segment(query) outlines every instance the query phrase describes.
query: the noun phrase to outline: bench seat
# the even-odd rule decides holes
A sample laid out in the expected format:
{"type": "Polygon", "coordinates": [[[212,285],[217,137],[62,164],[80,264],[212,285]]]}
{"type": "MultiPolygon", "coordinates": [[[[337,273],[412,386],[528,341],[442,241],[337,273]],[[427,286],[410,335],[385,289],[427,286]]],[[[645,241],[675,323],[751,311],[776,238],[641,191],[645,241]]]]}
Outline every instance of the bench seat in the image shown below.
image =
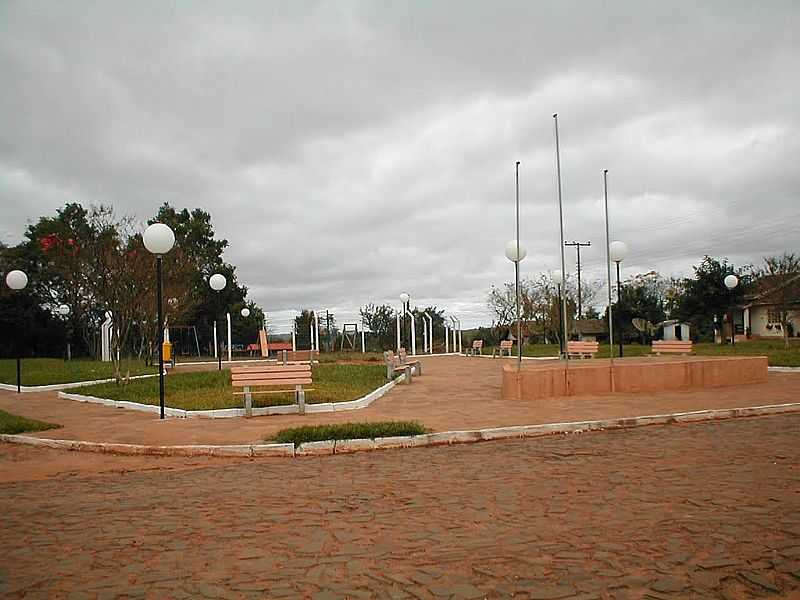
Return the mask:
{"type": "Polygon", "coordinates": [[[252,416],[252,394],[284,393],[294,393],[300,415],[305,413],[305,391],[310,391],[314,389],[304,387],[313,385],[311,363],[294,363],[285,365],[245,366],[231,368],[231,384],[234,389],[241,388],[241,392],[234,391],[234,395],[243,395],[245,400],[245,413],[247,417],[252,416]],[[271,389],[254,391],[254,388],[264,388],[271,388],[280,387],[289,389],[271,389]]]}

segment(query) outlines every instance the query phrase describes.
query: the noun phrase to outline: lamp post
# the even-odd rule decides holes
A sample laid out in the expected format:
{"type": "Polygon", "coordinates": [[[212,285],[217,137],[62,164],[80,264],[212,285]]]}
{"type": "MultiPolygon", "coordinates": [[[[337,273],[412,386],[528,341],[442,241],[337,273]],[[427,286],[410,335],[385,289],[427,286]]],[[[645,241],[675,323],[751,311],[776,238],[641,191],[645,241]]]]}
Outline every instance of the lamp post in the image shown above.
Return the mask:
{"type": "MultiPolygon", "coordinates": [[[[20,270],[11,270],[6,276],[6,285],[12,290],[17,291],[21,291],[27,286],[28,280],[26,273],[20,270]]],[[[19,331],[22,325],[18,323],[18,330],[16,338],[16,367],[17,389],[18,393],[21,393],[21,363],[20,336],[19,331]]]]}
{"type": "Polygon", "coordinates": [[[400,301],[402,306],[401,313],[401,333],[404,333],[405,326],[404,326],[406,314],[408,313],[408,306],[410,302],[410,295],[406,292],[402,292],[399,296],[400,301]]]}
{"type": "MultiPolygon", "coordinates": [[[[616,272],[617,294],[618,308],[621,301],[620,266],[620,264],[626,256],[628,251],[628,247],[624,242],[618,241],[613,241],[609,247],[609,255],[612,261],[616,262],[616,272]]],[[[618,338],[619,356],[623,357],[623,329],[622,324],[618,324],[619,326],[618,338]]]]}
{"type": "MultiPolygon", "coordinates": [[[[226,279],[222,274],[216,273],[209,278],[209,284],[212,290],[216,292],[220,292],[225,288],[227,283],[226,279]]],[[[218,370],[221,371],[221,362],[222,352],[218,338],[216,345],[216,349],[218,356],[218,370]]],[[[220,294],[217,295],[218,301],[218,312],[221,313],[221,299],[220,294]]],[[[215,328],[217,320],[215,316],[215,328]]]]}
{"type": "Polygon", "coordinates": [[[162,223],[153,223],[144,231],[143,240],[146,249],[156,256],[156,283],[157,331],[157,338],[159,362],[159,383],[160,419],[165,419],[165,391],[163,345],[164,341],[162,284],[162,257],[171,250],[175,242],[174,232],[166,225],[162,223]]]}
{"type": "Polygon", "coordinates": [[[505,254],[508,260],[514,263],[515,273],[515,294],[516,316],[518,368],[521,368],[522,350],[521,323],[520,304],[520,288],[519,263],[527,256],[527,250],[520,244],[518,238],[507,242],[505,249],[505,254]]]}
{"type": "MultiPolygon", "coordinates": [[[[558,312],[559,330],[562,330],[562,318],[561,313],[562,309],[561,302],[561,294],[562,292],[561,287],[563,283],[563,277],[561,271],[553,271],[551,274],[551,279],[557,288],[558,312]]],[[[559,335],[559,346],[560,356],[562,356],[564,352],[564,341],[563,330],[561,335],[559,335]]]]}
{"type": "Polygon", "coordinates": [[[69,318],[70,311],[70,307],[66,304],[61,304],[57,309],[58,314],[65,320],[66,330],[67,335],[65,360],[71,360],[71,348],[70,344],[71,340],[71,330],[69,318]]]}
{"type": "Polygon", "coordinates": [[[243,318],[247,319],[250,315],[251,314],[249,308],[245,307],[243,307],[240,313],[243,318]]]}
{"type": "MultiPolygon", "coordinates": [[[[729,274],[724,279],[724,284],[728,290],[732,293],[733,289],[737,287],[739,280],[737,276],[733,274],[729,274]]],[[[731,339],[731,345],[735,346],[735,329],[732,298],[730,301],[729,299],[730,307],[729,313],[730,315],[731,339]]]]}

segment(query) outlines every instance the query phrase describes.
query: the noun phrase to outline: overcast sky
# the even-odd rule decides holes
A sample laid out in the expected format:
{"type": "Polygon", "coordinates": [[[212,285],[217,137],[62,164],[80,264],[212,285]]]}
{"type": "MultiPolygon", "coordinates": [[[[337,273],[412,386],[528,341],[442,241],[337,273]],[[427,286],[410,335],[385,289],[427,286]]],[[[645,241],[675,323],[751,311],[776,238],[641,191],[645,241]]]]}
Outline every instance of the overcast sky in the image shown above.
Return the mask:
{"type": "MultiPolygon", "coordinates": [[[[705,253],[744,263],[800,246],[800,6],[798,2],[404,2],[25,2],[0,2],[0,236],[7,244],[19,241],[26,224],[70,201],[113,204],[118,212],[148,219],[161,203],[210,210],[218,235],[231,241],[226,257],[280,330],[291,309],[329,306],[342,324],[367,302],[393,301],[405,289],[419,306],[434,303],[461,317],[465,326],[492,322],[485,301],[489,286],[513,279],[513,267],[503,255],[505,242],[514,237],[514,162],[520,160],[521,238],[528,251],[522,275],[557,268],[560,258],[552,113],[559,112],[566,239],[593,242],[583,253],[587,279],[603,275],[602,169],[609,169],[610,236],[630,244],[624,274],[657,270],[666,275],[689,272],[705,253]]],[[[575,253],[567,251],[568,270],[574,270],[575,253]]]]}

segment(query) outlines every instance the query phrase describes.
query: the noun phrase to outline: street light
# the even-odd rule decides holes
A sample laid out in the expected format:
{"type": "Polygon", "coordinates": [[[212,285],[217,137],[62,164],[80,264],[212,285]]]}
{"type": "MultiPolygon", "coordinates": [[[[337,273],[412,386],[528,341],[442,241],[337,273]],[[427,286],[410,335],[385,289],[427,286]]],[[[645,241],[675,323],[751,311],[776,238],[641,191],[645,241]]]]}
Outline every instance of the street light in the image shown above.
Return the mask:
{"type": "Polygon", "coordinates": [[[415,319],[413,314],[410,309],[410,294],[403,292],[398,296],[403,305],[403,318],[407,313],[411,320],[410,334],[411,352],[412,357],[416,355],[415,323],[415,319]]]}
{"type": "MultiPolygon", "coordinates": [[[[212,290],[216,292],[220,292],[225,288],[227,283],[226,279],[222,274],[216,273],[209,278],[209,284],[212,290]]],[[[221,370],[221,360],[222,352],[220,347],[219,340],[215,340],[215,345],[218,356],[218,370],[221,370]]],[[[221,312],[221,300],[218,293],[218,312],[221,312]]],[[[215,319],[215,327],[216,325],[216,317],[215,319]]]]}
{"type": "MultiPolygon", "coordinates": [[[[732,293],[733,289],[738,286],[739,280],[737,276],[733,274],[728,274],[724,279],[724,284],[728,290],[732,293]]],[[[731,338],[731,346],[735,345],[735,330],[733,310],[732,301],[729,300],[730,304],[730,310],[729,312],[730,316],[731,338]]]]}
{"type": "MultiPolygon", "coordinates": [[[[617,292],[618,308],[621,301],[620,264],[624,259],[628,252],[628,247],[624,242],[618,241],[613,241],[609,247],[609,258],[616,263],[616,272],[617,292]]],[[[619,340],[618,344],[619,348],[619,356],[623,357],[623,329],[622,324],[620,324],[619,331],[619,340]]]]}
{"type": "Polygon", "coordinates": [[[157,337],[159,361],[159,383],[160,419],[165,419],[165,393],[163,348],[164,338],[162,284],[162,256],[167,253],[173,248],[175,241],[174,232],[166,225],[162,223],[152,223],[145,231],[143,235],[143,241],[147,250],[156,256],[156,271],[157,287],[156,292],[157,318],[158,324],[157,337]]]}
{"type": "Polygon", "coordinates": [[[249,317],[251,313],[249,309],[250,308],[245,307],[243,308],[242,308],[240,313],[243,318],[247,318],[249,317]]]}
{"type": "Polygon", "coordinates": [[[66,324],[67,333],[66,348],[66,360],[71,360],[71,349],[70,344],[71,338],[71,334],[68,317],[70,313],[70,307],[66,304],[61,304],[57,309],[57,313],[65,320],[66,324]]]}
{"type": "MultiPolygon", "coordinates": [[[[562,271],[552,271],[550,275],[552,281],[557,286],[558,304],[558,312],[559,330],[562,330],[562,317],[561,313],[562,309],[562,301],[561,296],[562,292],[561,287],[564,281],[562,271]]],[[[564,350],[565,332],[562,331],[559,337],[560,356],[564,354],[564,350]]]]}
{"type": "MultiPolygon", "coordinates": [[[[28,277],[22,270],[11,270],[6,276],[6,284],[11,290],[20,291],[24,289],[28,283],[28,277]]],[[[21,376],[20,339],[21,337],[18,330],[16,344],[16,363],[17,389],[18,393],[21,393],[21,376]]],[[[18,328],[21,328],[21,324],[18,323],[18,328]]]]}
{"type": "Polygon", "coordinates": [[[515,273],[515,293],[516,311],[517,333],[517,339],[518,369],[521,368],[522,350],[521,324],[520,305],[520,289],[519,264],[527,255],[527,251],[525,247],[520,244],[517,238],[506,243],[505,250],[505,255],[508,260],[514,263],[515,273]]]}

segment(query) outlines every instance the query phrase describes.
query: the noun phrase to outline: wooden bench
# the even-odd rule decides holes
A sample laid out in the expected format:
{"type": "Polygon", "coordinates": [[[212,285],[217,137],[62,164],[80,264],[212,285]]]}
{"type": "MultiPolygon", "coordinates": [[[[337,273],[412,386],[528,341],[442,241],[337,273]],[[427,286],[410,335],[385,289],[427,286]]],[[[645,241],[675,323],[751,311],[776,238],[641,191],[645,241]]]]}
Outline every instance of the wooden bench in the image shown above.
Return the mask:
{"type": "Polygon", "coordinates": [[[668,354],[678,354],[687,355],[692,353],[692,341],[672,340],[656,340],[652,342],[652,351],[655,355],[668,354]]]}
{"type": "Polygon", "coordinates": [[[482,354],[483,340],[473,340],[472,345],[470,349],[468,349],[467,355],[482,354]]]}
{"type": "Polygon", "coordinates": [[[567,341],[567,353],[569,357],[586,358],[593,358],[599,349],[599,343],[596,341],[567,341]]]}
{"type": "Polygon", "coordinates": [[[284,393],[294,392],[300,415],[305,413],[305,391],[312,391],[314,388],[303,388],[312,384],[312,372],[310,363],[296,363],[294,364],[261,366],[231,367],[232,388],[242,388],[241,392],[234,391],[234,395],[244,395],[246,417],[252,416],[252,394],[284,393]],[[292,389],[253,391],[252,388],[259,387],[275,387],[277,386],[286,387],[290,386],[292,389]]]}
{"type": "Polygon", "coordinates": [[[502,357],[506,351],[508,355],[511,358],[513,350],[513,340],[502,340],[500,343],[499,348],[495,348],[493,352],[493,358],[497,356],[502,357]]]}
{"type": "Polygon", "coordinates": [[[384,351],[384,360],[387,371],[386,376],[387,380],[393,380],[397,373],[403,372],[404,377],[403,383],[407,384],[411,383],[412,373],[412,365],[403,363],[400,359],[400,357],[394,354],[390,349],[389,351],[384,351]]]}

